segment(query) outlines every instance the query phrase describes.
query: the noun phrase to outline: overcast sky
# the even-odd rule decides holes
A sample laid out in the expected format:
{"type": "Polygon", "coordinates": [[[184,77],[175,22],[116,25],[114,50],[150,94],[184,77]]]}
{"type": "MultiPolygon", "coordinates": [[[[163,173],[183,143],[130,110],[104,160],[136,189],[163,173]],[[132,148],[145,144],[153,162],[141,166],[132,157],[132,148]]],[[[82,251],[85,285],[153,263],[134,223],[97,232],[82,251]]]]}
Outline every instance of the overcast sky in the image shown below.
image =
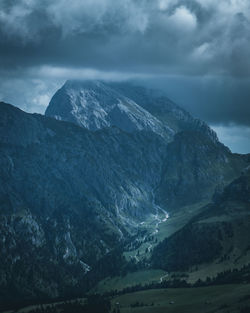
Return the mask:
{"type": "Polygon", "coordinates": [[[250,153],[250,0],[70,0],[0,0],[0,99],[18,106],[27,111],[43,113],[52,95],[68,78],[90,78],[118,80],[125,79],[138,79],[145,84],[163,89],[169,97],[198,117],[208,122],[218,133],[221,140],[235,152],[250,153]]]}

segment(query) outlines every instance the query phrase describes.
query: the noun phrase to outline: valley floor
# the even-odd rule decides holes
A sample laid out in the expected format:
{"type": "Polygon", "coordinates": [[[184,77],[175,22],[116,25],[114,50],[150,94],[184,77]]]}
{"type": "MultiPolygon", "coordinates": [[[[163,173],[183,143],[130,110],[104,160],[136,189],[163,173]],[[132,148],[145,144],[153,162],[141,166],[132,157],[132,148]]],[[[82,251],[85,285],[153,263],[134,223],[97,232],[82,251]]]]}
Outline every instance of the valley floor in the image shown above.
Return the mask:
{"type": "Polygon", "coordinates": [[[250,313],[250,284],[238,284],[236,285],[227,285],[192,288],[176,288],[149,290],[131,293],[116,297],[112,301],[112,305],[114,309],[119,307],[121,313],[171,313],[204,313],[208,312],[229,313],[250,313]]]}
{"type": "Polygon", "coordinates": [[[144,259],[144,258],[149,259],[151,255],[153,250],[157,245],[160,242],[174,233],[180,229],[186,224],[196,215],[197,215],[208,202],[204,201],[192,205],[183,207],[177,212],[169,214],[163,209],[156,205],[156,210],[157,214],[149,216],[146,220],[139,225],[141,231],[141,235],[138,233],[134,241],[130,243],[130,246],[125,249],[124,255],[128,261],[134,259],[136,263],[144,259]]]}

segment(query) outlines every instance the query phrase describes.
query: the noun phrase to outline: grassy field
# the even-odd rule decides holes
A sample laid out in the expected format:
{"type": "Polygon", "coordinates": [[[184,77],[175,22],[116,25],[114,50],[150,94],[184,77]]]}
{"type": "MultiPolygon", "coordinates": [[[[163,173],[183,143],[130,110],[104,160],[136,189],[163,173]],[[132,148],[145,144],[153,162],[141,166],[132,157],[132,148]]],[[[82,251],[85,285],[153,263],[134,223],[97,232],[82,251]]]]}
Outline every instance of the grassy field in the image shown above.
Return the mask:
{"type": "Polygon", "coordinates": [[[170,215],[167,221],[159,224],[159,231],[156,236],[159,242],[170,236],[174,233],[180,229],[186,224],[196,215],[203,210],[203,207],[209,203],[205,201],[206,202],[201,202],[188,206],[183,207],[173,214],[170,213],[170,215]]]}
{"type": "Polygon", "coordinates": [[[217,312],[222,313],[246,313],[250,312],[250,285],[243,284],[241,285],[229,285],[178,289],[162,289],[142,291],[115,297],[112,301],[113,308],[119,307],[121,313],[192,313],[213,313],[217,312]]]}
{"type": "MultiPolygon", "coordinates": [[[[168,237],[185,225],[193,216],[197,214],[206,203],[199,203],[195,205],[183,207],[180,211],[172,215],[165,221],[158,223],[154,217],[149,218],[143,225],[147,231],[148,236],[153,239],[141,243],[137,249],[126,251],[124,254],[127,259],[135,258],[138,261],[146,257],[149,258],[152,250],[159,242],[168,237]],[[146,254],[145,252],[146,248],[150,248],[146,254]],[[155,232],[157,226],[158,231],[155,232]]],[[[161,280],[169,279],[170,278],[165,271],[159,269],[157,270],[150,269],[137,272],[129,273],[122,277],[119,276],[111,278],[107,278],[98,283],[98,285],[91,291],[102,293],[113,290],[119,290],[139,284],[143,285],[152,282],[161,282],[161,280]]],[[[192,281],[201,277],[197,277],[196,273],[192,272],[192,281]]],[[[201,274],[202,279],[208,276],[205,270],[201,274]]],[[[174,274],[180,275],[183,273],[175,273],[174,274]]]]}
{"type": "MultiPolygon", "coordinates": [[[[155,289],[131,293],[125,294],[120,296],[116,296],[111,299],[112,308],[111,312],[128,313],[210,313],[250,313],[250,284],[230,284],[232,285],[211,286],[207,287],[189,288],[181,288],[155,289]]],[[[39,308],[39,306],[29,306],[16,311],[8,311],[8,313],[12,313],[16,312],[23,313],[28,313],[32,310],[39,308]]],[[[43,307],[46,308],[51,307],[51,304],[44,304],[43,307]]],[[[84,304],[85,299],[78,299],[80,303],[84,304]]]]}
{"type": "MultiPolygon", "coordinates": [[[[28,313],[34,310],[40,309],[41,307],[41,305],[28,305],[30,306],[26,306],[19,309],[4,311],[0,311],[2,313],[28,313]]],[[[44,309],[52,308],[52,306],[63,304],[66,301],[61,301],[57,302],[52,302],[45,304],[47,303],[42,303],[43,310],[44,309]]],[[[76,300],[83,305],[86,301],[86,299],[84,298],[77,298],[77,299],[69,300],[68,303],[74,303],[76,300]]],[[[58,313],[57,309],[54,313],[58,313]]],[[[74,313],[73,311],[72,313],[74,313]]]]}
{"type": "Polygon", "coordinates": [[[165,279],[164,278],[167,274],[165,271],[161,270],[143,270],[145,271],[140,271],[132,273],[129,273],[123,277],[119,277],[109,278],[106,279],[101,281],[91,292],[104,293],[111,290],[117,290],[119,291],[127,287],[131,287],[136,285],[139,284],[144,285],[148,283],[155,282],[161,282],[161,279],[165,279]]]}

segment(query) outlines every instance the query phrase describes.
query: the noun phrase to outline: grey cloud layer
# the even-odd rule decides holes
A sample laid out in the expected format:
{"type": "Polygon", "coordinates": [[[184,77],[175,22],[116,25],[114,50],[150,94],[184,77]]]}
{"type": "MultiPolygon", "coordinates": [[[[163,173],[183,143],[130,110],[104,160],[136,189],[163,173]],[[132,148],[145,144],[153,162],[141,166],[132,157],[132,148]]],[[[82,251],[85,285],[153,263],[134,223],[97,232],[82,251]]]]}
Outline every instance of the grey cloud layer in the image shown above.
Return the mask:
{"type": "Polygon", "coordinates": [[[250,0],[244,0],[71,0],[0,0],[0,99],[17,105],[28,111],[43,112],[51,95],[67,78],[85,78],[118,79],[152,77],[150,83],[165,90],[168,95],[188,109],[195,115],[215,125],[221,124],[226,125],[236,124],[250,126],[250,0]]]}
{"type": "Polygon", "coordinates": [[[120,69],[135,69],[139,71],[150,72],[155,71],[192,74],[228,74],[236,76],[248,76],[250,72],[250,64],[246,56],[250,54],[250,4],[248,0],[223,0],[219,1],[209,0],[188,0],[184,1],[172,0],[76,0],[72,1],[60,0],[11,0],[2,0],[0,7],[0,37],[2,66],[33,66],[41,64],[55,64],[60,66],[97,67],[120,69]]]}

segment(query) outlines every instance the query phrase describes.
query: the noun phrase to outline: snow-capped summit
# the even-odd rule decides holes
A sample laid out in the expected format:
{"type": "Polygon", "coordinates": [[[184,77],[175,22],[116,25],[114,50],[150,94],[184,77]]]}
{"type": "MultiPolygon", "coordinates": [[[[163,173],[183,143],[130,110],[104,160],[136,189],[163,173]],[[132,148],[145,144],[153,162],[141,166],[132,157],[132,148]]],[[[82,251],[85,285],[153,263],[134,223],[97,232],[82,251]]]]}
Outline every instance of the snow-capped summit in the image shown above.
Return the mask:
{"type": "Polygon", "coordinates": [[[62,88],[57,91],[53,97],[45,113],[48,116],[53,117],[59,120],[69,121],[93,131],[104,128],[115,126],[126,132],[130,132],[143,130],[152,131],[169,139],[175,133],[169,127],[154,116],[131,99],[118,92],[107,84],[99,81],[67,81],[62,88]]]}

